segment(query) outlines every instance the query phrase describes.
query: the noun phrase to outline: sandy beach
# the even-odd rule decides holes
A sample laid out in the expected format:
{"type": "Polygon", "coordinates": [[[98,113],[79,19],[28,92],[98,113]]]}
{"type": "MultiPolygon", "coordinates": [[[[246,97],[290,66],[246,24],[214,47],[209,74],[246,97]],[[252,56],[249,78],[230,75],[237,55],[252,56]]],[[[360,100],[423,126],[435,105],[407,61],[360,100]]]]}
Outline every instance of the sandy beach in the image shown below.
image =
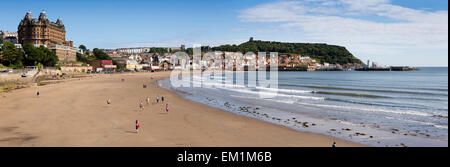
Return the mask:
{"type": "Polygon", "coordinates": [[[61,83],[30,87],[0,94],[0,146],[61,146],[75,147],[80,146],[97,147],[115,146],[148,147],[187,147],[198,146],[202,147],[231,146],[240,146],[258,147],[262,146],[313,147],[330,147],[334,141],[338,147],[351,146],[365,146],[360,144],[344,141],[331,137],[317,134],[300,132],[254,119],[237,115],[184,99],[178,95],[152,84],[156,81],[169,76],[168,72],[153,73],[120,74],[110,75],[96,75],[92,77],[73,79],[61,83]],[[135,120],[140,120],[141,127],[139,133],[135,132],[135,120]],[[156,96],[165,96],[165,102],[156,104],[156,96]],[[140,100],[144,103],[144,110],[140,112],[139,105],[140,100]],[[170,107],[169,113],[164,112],[166,102],[170,107]],[[107,104],[107,98],[111,98],[111,105],[107,104]],[[40,91],[40,97],[36,96],[36,91],[40,91]],[[145,103],[149,96],[150,104],[145,103]],[[143,88],[143,84],[147,84],[148,88],[143,88]],[[121,81],[122,77],[125,81],[121,81]]]}

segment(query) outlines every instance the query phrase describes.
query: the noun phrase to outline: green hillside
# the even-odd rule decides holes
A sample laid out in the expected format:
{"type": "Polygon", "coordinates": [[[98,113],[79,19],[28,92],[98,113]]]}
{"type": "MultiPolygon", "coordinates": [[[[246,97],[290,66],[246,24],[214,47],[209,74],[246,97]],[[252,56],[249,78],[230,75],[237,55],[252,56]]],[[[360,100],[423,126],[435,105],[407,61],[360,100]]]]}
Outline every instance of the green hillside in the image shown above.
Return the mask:
{"type": "Polygon", "coordinates": [[[362,61],[357,58],[350,53],[345,47],[332,45],[323,44],[303,43],[284,43],[280,42],[260,41],[255,41],[251,39],[250,41],[243,43],[239,45],[224,45],[212,48],[212,50],[217,51],[223,51],[236,52],[238,51],[243,53],[252,52],[277,52],[280,54],[299,54],[303,56],[309,56],[323,63],[324,62],[335,64],[338,63],[338,64],[357,63],[362,64],[362,61]]]}

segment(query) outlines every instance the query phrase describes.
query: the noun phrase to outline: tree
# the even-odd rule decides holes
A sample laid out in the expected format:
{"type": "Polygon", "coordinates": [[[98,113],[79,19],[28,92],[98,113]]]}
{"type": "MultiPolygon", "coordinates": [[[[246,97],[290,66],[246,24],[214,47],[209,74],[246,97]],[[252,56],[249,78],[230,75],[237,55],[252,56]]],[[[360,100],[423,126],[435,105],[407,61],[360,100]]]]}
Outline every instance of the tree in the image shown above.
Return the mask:
{"type": "Polygon", "coordinates": [[[91,50],[87,49],[84,54],[88,56],[90,55],[90,51],[91,50]]]}
{"type": "Polygon", "coordinates": [[[34,66],[40,64],[44,65],[45,66],[49,66],[53,67],[58,61],[58,56],[47,48],[43,46],[38,47],[34,47],[31,43],[25,43],[23,46],[26,55],[24,59],[23,63],[28,66],[34,66]]]}
{"type": "Polygon", "coordinates": [[[23,62],[26,66],[32,66],[36,65],[39,61],[39,55],[44,53],[38,53],[39,51],[35,49],[35,48],[32,43],[26,43],[23,45],[23,49],[25,53],[25,56],[23,62]]]}
{"type": "Polygon", "coordinates": [[[80,51],[81,49],[84,54],[87,49],[86,46],[82,45],[80,45],[79,47],[80,51]]]}
{"type": "Polygon", "coordinates": [[[107,54],[101,50],[97,48],[96,47],[93,51],[94,57],[98,60],[112,60],[112,58],[107,54]]]}
{"type": "Polygon", "coordinates": [[[155,53],[162,54],[170,52],[170,53],[172,52],[171,48],[167,49],[165,48],[161,48],[154,47],[150,48],[150,49],[149,53],[155,53]]]}
{"type": "Polygon", "coordinates": [[[47,48],[41,45],[38,49],[39,50],[44,53],[40,59],[39,63],[41,63],[45,66],[51,66],[51,67],[55,66],[58,62],[59,60],[57,55],[53,52],[47,48]]]}
{"type": "Polygon", "coordinates": [[[76,57],[77,61],[86,63],[88,61],[88,57],[85,55],[77,52],[76,55],[76,57]]]}
{"type": "MultiPolygon", "coordinates": [[[[93,51],[94,56],[96,60],[112,60],[113,64],[118,66],[120,70],[121,67],[119,63],[111,58],[110,56],[101,50],[97,48],[94,48],[93,51]]],[[[89,60],[89,57],[88,58],[89,60]]]]}
{"type": "Polygon", "coordinates": [[[2,48],[2,56],[0,62],[2,64],[6,66],[13,67],[23,67],[22,61],[23,57],[23,53],[17,49],[15,45],[9,42],[5,42],[2,48]]]}
{"type": "Polygon", "coordinates": [[[4,39],[0,38],[0,44],[3,44],[3,40],[4,39]]]}

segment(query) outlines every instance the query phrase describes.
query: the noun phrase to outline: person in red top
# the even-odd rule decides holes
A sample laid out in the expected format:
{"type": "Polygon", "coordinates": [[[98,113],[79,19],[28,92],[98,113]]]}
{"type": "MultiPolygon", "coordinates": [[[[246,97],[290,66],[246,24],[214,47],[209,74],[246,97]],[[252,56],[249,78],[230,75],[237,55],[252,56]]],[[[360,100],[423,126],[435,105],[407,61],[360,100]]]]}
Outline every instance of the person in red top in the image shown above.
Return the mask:
{"type": "Polygon", "coordinates": [[[166,112],[169,112],[169,106],[170,105],[166,104],[166,112]]]}
{"type": "Polygon", "coordinates": [[[136,133],[138,133],[138,128],[139,130],[140,125],[138,120],[136,120],[136,133]]]}

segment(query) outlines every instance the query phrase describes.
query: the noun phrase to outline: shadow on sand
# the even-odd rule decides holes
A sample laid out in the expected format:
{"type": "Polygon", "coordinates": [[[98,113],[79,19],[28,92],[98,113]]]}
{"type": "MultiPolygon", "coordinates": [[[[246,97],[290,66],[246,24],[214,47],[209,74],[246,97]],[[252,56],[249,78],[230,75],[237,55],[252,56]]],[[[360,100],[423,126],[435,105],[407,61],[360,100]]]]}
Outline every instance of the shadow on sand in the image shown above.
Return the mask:
{"type": "Polygon", "coordinates": [[[135,131],[125,131],[125,133],[130,133],[137,134],[137,132],[135,131]]]}

